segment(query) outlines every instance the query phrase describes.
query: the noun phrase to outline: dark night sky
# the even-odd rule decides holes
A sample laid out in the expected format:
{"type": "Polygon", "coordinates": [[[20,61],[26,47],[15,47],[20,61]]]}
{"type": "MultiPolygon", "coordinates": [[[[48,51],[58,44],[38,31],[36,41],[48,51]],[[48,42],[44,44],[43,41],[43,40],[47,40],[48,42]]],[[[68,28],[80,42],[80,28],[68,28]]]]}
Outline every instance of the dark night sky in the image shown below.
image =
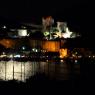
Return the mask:
{"type": "Polygon", "coordinates": [[[0,15],[8,18],[21,18],[19,19],[24,18],[24,19],[27,18],[25,19],[35,18],[46,15],[53,15],[54,17],[63,18],[61,19],[68,17],[66,18],[70,17],[71,14],[71,17],[74,17],[75,14],[75,18],[78,14],[80,17],[81,11],[84,10],[82,9],[86,7],[86,8],[88,7],[88,3],[86,0],[86,2],[84,1],[83,3],[83,0],[82,1],[78,0],[62,0],[62,2],[57,0],[58,1],[53,2],[44,0],[46,1],[42,2],[39,2],[35,0],[34,1],[32,0],[26,0],[20,1],[22,0],[16,1],[18,0],[11,0],[13,1],[5,0],[7,1],[2,0],[4,2],[1,2],[1,0],[0,0],[0,10],[0,15]]]}
{"type": "Polygon", "coordinates": [[[2,3],[1,0],[0,1],[0,16],[10,20],[25,21],[33,22],[34,21],[39,22],[41,21],[41,17],[44,16],[51,15],[56,19],[54,20],[58,20],[67,21],[69,26],[73,29],[85,33],[85,31],[83,30],[89,31],[91,29],[94,15],[94,9],[93,4],[94,6],[93,2],[90,1],[92,0],[86,1],[88,0],[66,0],[58,1],[60,0],[54,1],[52,1],[52,2],[48,0],[49,1],[44,0],[44,2],[43,2],[36,0],[32,1],[34,0],[21,0],[23,1],[19,0],[20,1],[15,0],[9,1],[11,0],[5,0],[7,1],[2,0],[2,3]]]}

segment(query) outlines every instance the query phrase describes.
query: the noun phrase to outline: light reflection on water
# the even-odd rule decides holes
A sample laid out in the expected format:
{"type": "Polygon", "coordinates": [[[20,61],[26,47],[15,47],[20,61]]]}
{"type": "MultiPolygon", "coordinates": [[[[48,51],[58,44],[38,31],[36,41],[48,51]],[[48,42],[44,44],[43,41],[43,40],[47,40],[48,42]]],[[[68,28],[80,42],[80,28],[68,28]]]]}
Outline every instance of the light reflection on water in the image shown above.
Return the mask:
{"type": "MultiPolygon", "coordinates": [[[[62,79],[65,78],[63,79],[68,79],[68,76],[70,72],[70,66],[68,65],[64,62],[60,62],[60,65],[58,62],[57,64],[53,62],[31,62],[29,61],[25,62],[9,61],[0,61],[0,79],[2,80],[6,80],[6,81],[15,79],[16,80],[25,82],[27,78],[28,80],[29,78],[37,73],[45,73],[45,74],[50,76],[48,77],[52,76],[50,77],[55,77],[56,74],[56,78],[60,78],[59,77],[62,79]]],[[[78,67],[79,69],[79,66],[78,67]]],[[[78,71],[79,73],[79,70],[78,71]]]]}
{"type": "Polygon", "coordinates": [[[38,65],[37,64],[39,63],[35,62],[37,63],[33,62],[20,62],[12,61],[4,62],[6,61],[1,61],[0,64],[0,79],[5,80],[11,80],[15,79],[20,81],[24,81],[29,78],[29,77],[34,75],[38,70],[38,65]]]}

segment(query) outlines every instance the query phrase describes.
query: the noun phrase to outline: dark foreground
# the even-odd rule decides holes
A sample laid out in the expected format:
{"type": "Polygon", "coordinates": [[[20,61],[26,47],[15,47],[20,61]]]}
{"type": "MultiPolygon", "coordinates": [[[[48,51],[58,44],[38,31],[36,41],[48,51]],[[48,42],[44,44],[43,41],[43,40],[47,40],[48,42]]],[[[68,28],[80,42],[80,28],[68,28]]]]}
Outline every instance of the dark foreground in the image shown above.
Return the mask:
{"type": "Polygon", "coordinates": [[[54,95],[55,93],[59,95],[61,95],[66,94],[66,95],[70,93],[72,94],[75,93],[80,94],[81,91],[85,91],[86,92],[93,88],[93,87],[95,84],[94,80],[90,79],[91,78],[87,79],[82,77],[82,78],[78,80],[79,79],[75,80],[62,80],[64,81],[53,80],[47,79],[49,78],[43,75],[37,75],[33,77],[25,82],[26,83],[15,81],[17,80],[7,81],[9,82],[0,81],[0,95],[33,95],[38,94],[36,95],[40,94],[38,95],[52,94],[54,95]]]}
{"type": "Polygon", "coordinates": [[[1,81],[0,84],[0,90],[3,95],[7,94],[10,95],[34,95],[38,93],[38,94],[42,94],[41,93],[45,95],[45,94],[58,93],[58,94],[65,93],[67,89],[68,91],[67,90],[67,94],[68,92],[69,91],[78,90],[80,89],[80,80],[63,80],[65,81],[51,80],[46,77],[47,76],[41,75],[37,75],[35,76],[30,79],[25,82],[27,83],[19,82],[18,82],[14,80],[6,82],[1,81]]]}

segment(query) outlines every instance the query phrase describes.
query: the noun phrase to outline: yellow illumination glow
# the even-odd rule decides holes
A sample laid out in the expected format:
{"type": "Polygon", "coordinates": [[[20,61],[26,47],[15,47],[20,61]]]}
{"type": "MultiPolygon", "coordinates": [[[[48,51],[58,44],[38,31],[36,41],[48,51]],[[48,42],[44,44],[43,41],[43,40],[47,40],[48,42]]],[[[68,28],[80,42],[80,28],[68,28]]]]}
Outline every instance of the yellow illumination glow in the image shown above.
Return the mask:
{"type": "Polygon", "coordinates": [[[61,49],[59,50],[60,54],[60,58],[63,58],[67,56],[67,49],[61,49]]]}
{"type": "Polygon", "coordinates": [[[56,41],[46,41],[43,45],[43,49],[51,52],[58,52],[60,47],[60,43],[56,41]]]}
{"type": "Polygon", "coordinates": [[[4,39],[0,41],[0,45],[1,44],[7,48],[12,48],[15,44],[16,43],[12,40],[8,39],[4,39]]]}

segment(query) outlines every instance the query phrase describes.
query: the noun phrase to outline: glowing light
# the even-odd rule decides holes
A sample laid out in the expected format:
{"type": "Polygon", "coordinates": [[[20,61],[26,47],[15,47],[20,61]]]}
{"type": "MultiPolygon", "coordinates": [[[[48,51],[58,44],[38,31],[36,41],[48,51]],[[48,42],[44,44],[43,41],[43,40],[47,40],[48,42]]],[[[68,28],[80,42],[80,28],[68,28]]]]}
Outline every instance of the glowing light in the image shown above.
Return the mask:
{"type": "Polygon", "coordinates": [[[50,34],[47,30],[45,33],[44,31],[44,35],[47,36],[50,34]]]}
{"type": "Polygon", "coordinates": [[[90,55],[89,58],[91,57],[90,55]]]}
{"type": "Polygon", "coordinates": [[[27,34],[28,37],[30,34],[27,34]]]}
{"type": "Polygon", "coordinates": [[[37,48],[35,51],[36,52],[38,52],[37,48]]]}
{"type": "MultiPolygon", "coordinates": [[[[62,38],[60,37],[67,38],[74,38],[74,36],[70,36],[73,34],[71,33],[75,34],[72,32],[70,32],[67,26],[65,33],[62,33],[62,30],[58,29],[59,30],[55,33],[54,37],[57,38],[57,37],[62,38]]],[[[75,35],[75,37],[76,37],[76,36],[75,35]]]]}
{"type": "Polygon", "coordinates": [[[13,57],[15,57],[18,58],[16,57],[20,58],[20,55],[16,55],[13,57]]]}
{"type": "Polygon", "coordinates": [[[7,55],[5,53],[4,55],[0,55],[0,58],[6,57],[7,55]]]}
{"type": "Polygon", "coordinates": [[[4,55],[5,55],[5,52],[1,53],[4,55]]]}
{"type": "Polygon", "coordinates": [[[61,44],[57,41],[45,41],[45,42],[42,47],[44,51],[45,50],[48,51],[55,52],[59,51],[60,45],[61,44]]]}
{"type": "Polygon", "coordinates": [[[75,60],[75,64],[76,63],[79,61],[75,60]]]}
{"type": "Polygon", "coordinates": [[[13,58],[13,57],[12,53],[10,56],[9,54],[9,58],[13,58]]]}
{"type": "Polygon", "coordinates": [[[31,49],[34,51],[32,52],[37,52],[39,51],[35,48],[31,49]]]}
{"type": "Polygon", "coordinates": [[[59,61],[63,62],[65,61],[61,60],[59,61]]]}
{"type": "Polygon", "coordinates": [[[14,44],[15,46],[15,41],[7,39],[2,39],[4,40],[0,40],[0,44],[1,44],[7,48],[13,48],[14,44]]]}
{"type": "Polygon", "coordinates": [[[6,29],[6,26],[3,26],[4,29],[6,29]]]}
{"type": "Polygon", "coordinates": [[[19,29],[18,31],[18,35],[21,36],[27,36],[27,30],[23,29],[19,29]]]}
{"type": "Polygon", "coordinates": [[[67,56],[67,49],[61,49],[59,50],[60,54],[60,58],[63,58],[67,56]]]}
{"type": "MultiPolygon", "coordinates": [[[[32,77],[38,70],[38,63],[34,64],[29,63],[31,62],[19,62],[13,61],[15,62],[11,61],[5,62],[6,61],[1,61],[0,64],[0,79],[5,80],[5,76],[6,77],[6,81],[11,80],[13,80],[13,78],[16,80],[25,82],[27,78],[28,79],[31,75],[32,77]],[[6,69],[5,71],[5,67],[6,65],[6,69]],[[34,67],[35,64],[35,69],[34,67]],[[14,72],[14,77],[13,75],[14,72]]],[[[32,63],[34,63],[33,61],[32,63]]]]}
{"type": "Polygon", "coordinates": [[[25,47],[22,47],[23,50],[25,50],[25,47]]]}
{"type": "Polygon", "coordinates": [[[22,58],[26,56],[25,55],[21,55],[22,58]]]}
{"type": "Polygon", "coordinates": [[[61,34],[62,36],[61,32],[56,32],[56,34],[54,36],[55,38],[60,37],[61,39],[61,34]]]}
{"type": "Polygon", "coordinates": [[[77,57],[79,58],[83,57],[81,56],[81,55],[77,57]]]}
{"type": "Polygon", "coordinates": [[[75,54],[72,54],[73,57],[75,57],[75,54]]]}
{"type": "Polygon", "coordinates": [[[35,51],[34,47],[32,50],[35,51]]]}
{"type": "Polygon", "coordinates": [[[65,38],[70,38],[72,33],[72,31],[71,33],[67,27],[66,29],[66,33],[63,33],[62,37],[63,36],[65,38]]]}

